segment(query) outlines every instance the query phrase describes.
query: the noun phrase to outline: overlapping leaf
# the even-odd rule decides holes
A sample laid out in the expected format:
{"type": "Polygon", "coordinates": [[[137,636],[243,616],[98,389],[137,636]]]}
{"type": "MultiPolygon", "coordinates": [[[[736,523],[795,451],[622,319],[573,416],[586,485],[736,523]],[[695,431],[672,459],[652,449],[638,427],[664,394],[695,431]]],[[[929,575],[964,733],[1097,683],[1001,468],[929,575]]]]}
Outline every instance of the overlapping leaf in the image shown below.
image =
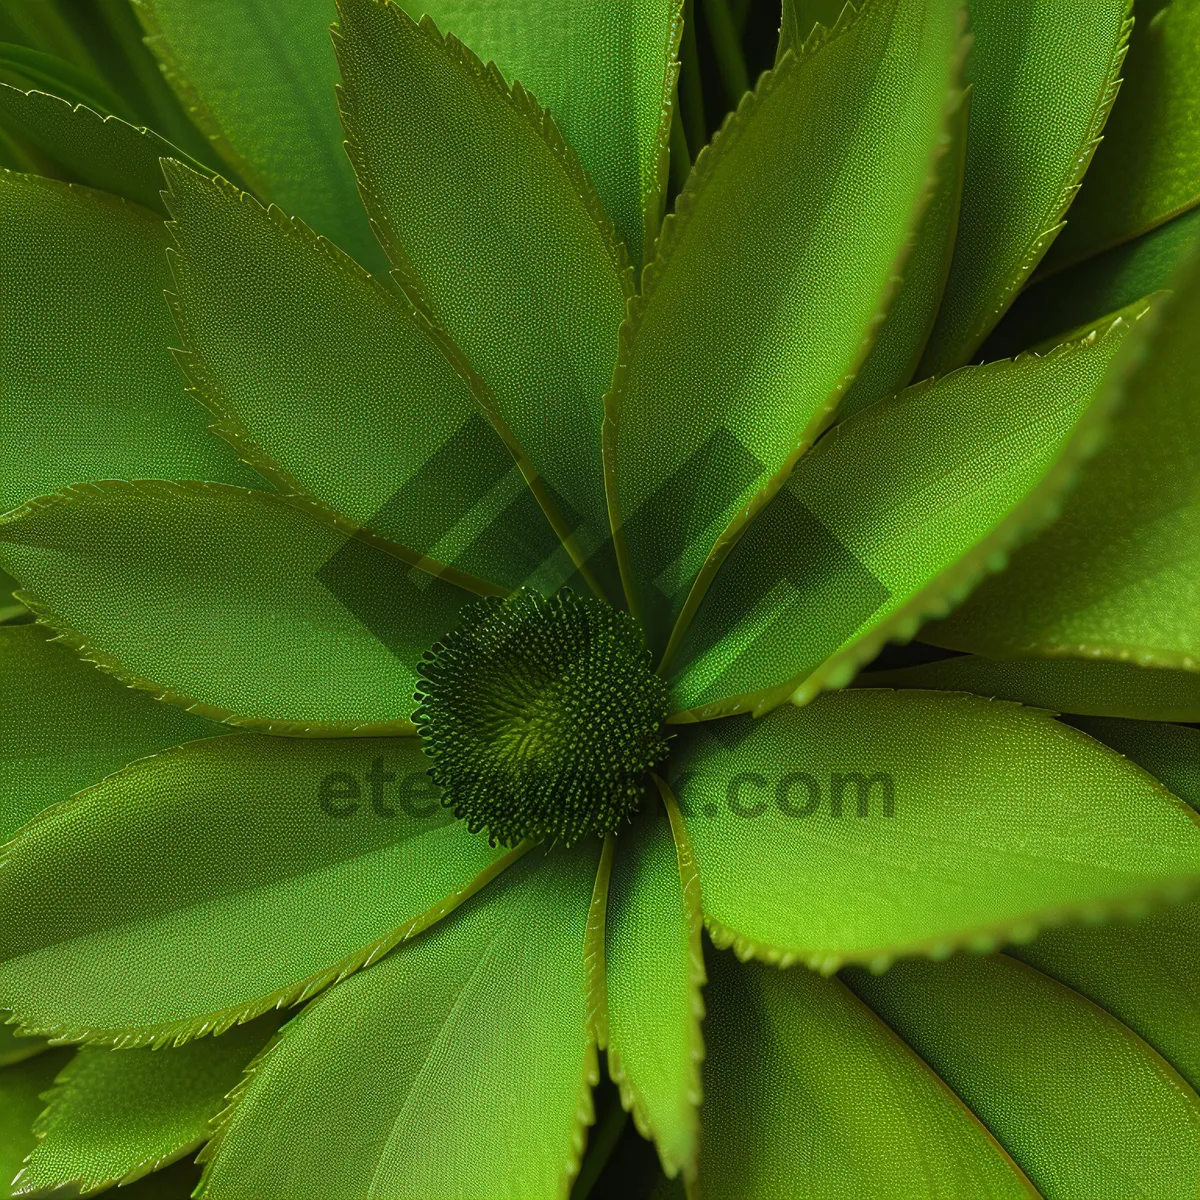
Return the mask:
{"type": "Polygon", "coordinates": [[[163,477],[249,483],[256,477],[208,430],[205,411],[182,393],[179,376],[167,348],[177,336],[161,296],[170,279],[163,253],[168,240],[162,221],[120,199],[56,181],[0,172],[0,270],[3,274],[5,318],[0,328],[0,356],[5,364],[0,386],[6,426],[0,449],[0,510],[6,511],[32,497],[94,478],[163,477]]]}
{"type": "Polygon", "coordinates": [[[0,1195],[11,1196],[10,1182],[20,1169],[25,1157],[34,1148],[35,1138],[31,1128],[46,1104],[40,1097],[50,1086],[70,1056],[70,1051],[56,1050],[0,1072],[0,1195]]]}
{"type": "Polygon", "coordinates": [[[207,1140],[211,1120],[223,1110],[226,1095],[239,1083],[243,1070],[280,1024],[273,1016],[233,1029],[222,1036],[167,1050],[114,1051],[109,1049],[82,1048],[61,1073],[34,1128],[38,1141],[14,1183],[19,1194],[73,1186],[86,1193],[119,1183],[126,1184],[179,1160],[207,1140]]]}
{"type": "Polygon", "coordinates": [[[966,362],[1003,314],[1060,229],[1063,216],[1074,197],[1116,97],[1129,29],[1131,0],[1035,0],[1015,6],[1005,0],[969,0],[970,28],[973,38],[966,76],[972,87],[972,104],[960,224],[943,306],[918,372],[921,376],[940,373],[966,362]]]}
{"type": "Polygon", "coordinates": [[[778,1200],[857,1195],[903,1200],[952,1194],[995,1197],[1032,1197],[1037,1193],[979,1120],[896,1035],[837,979],[824,980],[801,968],[783,972],[758,964],[740,964],[721,954],[713,956],[709,1025],[711,1048],[705,1071],[706,1101],[703,1110],[702,1177],[705,1195],[717,1200],[778,1200]]]}
{"type": "Polygon", "coordinates": [[[539,104],[518,84],[509,89],[495,67],[485,67],[460,42],[444,40],[429,21],[416,25],[398,6],[383,0],[343,0],[336,43],[343,73],[342,107],[351,155],[365,201],[407,295],[451,336],[495,396],[499,412],[547,486],[559,533],[570,539],[577,562],[600,556],[587,569],[616,600],[599,448],[602,403],[617,353],[617,333],[632,284],[622,250],[578,161],[539,104]]]}
{"type": "Polygon", "coordinates": [[[334,95],[337,71],[328,29],[336,14],[333,0],[291,0],[286,10],[269,0],[218,0],[198,6],[193,0],[133,0],[151,47],[192,119],[258,195],[302,219],[373,271],[384,263],[356,194],[353,173],[345,157],[334,95]]]}
{"type": "Polygon", "coordinates": [[[605,455],[614,525],[626,558],[621,570],[655,650],[661,651],[699,576],[699,590],[728,546],[819,432],[868,348],[892,287],[896,268],[925,200],[956,72],[958,29],[953,1],[873,0],[765,75],[697,165],[661,238],[623,336],[622,356],[607,404],[605,455]],[[865,204],[873,211],[870,223],[856,219],[865,204]]]}
{"type": "Polygon", "coordinates": [[[1131,1030],[1074,991],[1007,957],[959,957],[945,964],[906,962],[877,977],[858,970],[845,973],[846,982],[928,1062],[987,1126],[1043,1195],[1085,1198],[1137,1195],[1191,1195],[1200,1172],[1200,1098],[1175,1070],[1131,1030]]]}
{"type": "Polygon", "coordinates": [[[715,940],[760,957],[787,963],[799,959],[827,972],[850,960],[882,967],[901,954],[942,954],[959,945],[985,950],[1066,917],[1126,909],[1152,898],[1178,898],[1200,886],[1200,822],[1186,804],[1121,756],[1036,709],[959,694],[861,690],[831,694],[802,709],[782,708],[757,722],[743,716],[704,724],[681,735],[674,759],[680,798],[700,871],[705,916],[715,940]]]}
{"type": "Polygon", "coordinates": [[[1110,441],[1086,468],[1054,525],[1015,555],[1005,574],[981,587],[959,611],[921,635],[940,644],[998,657],[1067,656],[1107,658],[1170,668],[1200,669],[1200,406],[1196,404],[1200,349],[1195,333],[1200,321],[1200,258],[1187,269],[1127,385],[1129,399],[1115,418],[1110,441]]]}
{"type": "Polygon", "coordinates": [[[107,483],[83,485],[24,506],[0,521],[0,561],[24,583],[24,594],[67,643],[125,682],[214,719],[287,733],[346,734],[403,730],[414,707],[415,662],[455,622],[458,609],[475,594],[332,526],[274,494],[213,484],[107,483]]]}
{"type": "Polygon", "coordinates": [[[484,4],[471,0],[407,1],[403,6],[414,20],[427,13],[444,32],[457,36],[484,62],[494,60],[508,81],[521,81],[553,115],[556,124],[579,157],[635,263],[640,263],[657,230],[666,170],[665,156],[676,70],[675,55],[682,17],[682,0],[620,0],[616,4],[576,0],[557,6],[551,16],[537,0],[505,0],[484,4]]]}
{"type": "Polygon", "coordinates": [[[808,455],[724,563],[670,667],[673,706],[686,718],[768,708],[789,698],[806,701],[825,686],[840,686],[891,637],[912,637],[924,616],[945,611],[1015,544],[1045,522],[1119,399],[1122,374],[1114,365],[1117,352],[1146,305],[1139,303],[1099,330],[1047,353],[960,370],[880,402],[842,423],[808,455]]]}
{"type": "Polygon", "coordinates": [[[597,1077],[595,1049],[585,1016],[583,944],[596,853],[559,850],[546,858],[528,859],[423,937],[325,995],[287,1028],[256,1064],[210,1147],[201,1196],[289,1200],[317,1189],[328,1195],[480,1196],[521,1200],[566,1196],[583,1145],[582,1125],[592,1118],[589,1086],[597,1077]]]}
{"type": "Polygon", "coordinates": [[[491,847],[443,809],[426,776],[417,738],[301,740],[248,735],[193,743],[139,762],[30,823],[8,847],[0,882],[0,1005],[11,1008],[24,1027],[78,1040],[127,1046],[184,1041],[311,995],[436,921],[521,853],[491,847]]]}

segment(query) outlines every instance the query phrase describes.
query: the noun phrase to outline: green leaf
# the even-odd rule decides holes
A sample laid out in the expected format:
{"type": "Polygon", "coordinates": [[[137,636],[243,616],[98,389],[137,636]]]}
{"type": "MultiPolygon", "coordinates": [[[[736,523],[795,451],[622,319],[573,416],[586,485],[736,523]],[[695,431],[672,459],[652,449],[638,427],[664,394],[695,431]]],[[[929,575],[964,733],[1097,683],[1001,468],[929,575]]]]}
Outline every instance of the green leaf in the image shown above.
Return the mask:
{"type": "Polygon", "coordinates": [[[1009,356],[1129,304],[1157,290],[1167,288],[1182,267],[1200,248],[1200,210],[1192,210],[1144,235],[1052,275],[1036,280],[1023,291],[980,352],[985,359],[1009,356]]]}
{"type": "Polygon", "coordinates": [[[483,61],[494,61],[509,82],[519,81],[553,113],[555,123],[580,159],[634,262],[640,264],[658,229],[667,166],[666,155],[677,63],[675,57],[682,20],[682,0],[627,0],[599,5],[587,0],[573,0],[557,6],[551,19],[537,0],[501,0],[483,5],[474,0],[409,0],[403,5],[415,21],[426,12],[442,30],[458,37],[483,61]]]}
{"type": "Polygon", "coordinates": [[[672,702],[680,721],[748,710],[760,713],[790,697],[802,703],[826,687],[840,687],[891,638],[905,640],[932,614],[944,613],[988,572],[1000,568],[1009,549],[1048,522],[1080,463],[1093,449],[1120,394],[1121,372],[1112,363],[1131,326],[1147,309],[1141,302],[1102,328],[1046,354],[963,369],[882,400],[841,423],[802,460],[788,482],[726,559],[670,667],[672,702]]]}
{"type": "Polygon", "coordinates": [[[1070,989],[1007,957],[959,957],[946,964],[906,962],[875,978],[858,969],[845,973],[845,981],[908,1042],[983,1121],[1043,1195],[1086,1200],[1121,1200],[1132,1195],[1190,1196],[1200,1175],[1200,1099],[1174,1069],[1125,1026],[1070,989]]]}
{"type": "Polygon", "coordinates": [[[1037,1194],[980,1121],[892,1031],[837,979],[824,980],[800,967],[785,971],[715,953],[712,959],[707,1028],[711,1048],[706,1066],[701,1170],[705,1196],[717,1200],[806,1200],[810,1197],[869,1196],[878,1200],[944,1196],[1031,1197],[1037,1194]]]}
{"type": "Polygon", "coordinates": [[[383,551],[367,537],[350,536],[278,495],[217,485],[111,481],[78,486],[19,508],[0,521],[0,562],[24,583],[23,598],[73,647],[127,684],[216,720],[283,733],[336,735],[405,730],[415,705],[416,662],[455,623],[458,609],[475,596],[451,581],[414,568],[414,560],[383,551]]]}
{"type": "Polygon", "coordinates": [[[1195,1088],[1200,1084],[1200,1039],[1195,1035],[1200,1014],[1200,905],[1194,902],[1170,907],[1139,920],[1050,930],[1031,943],[1010,952],[1018,958],[1080,992],[1133,1030],[1167,1059],[1195,1088]]]}
{"type": "Polygon", "coordinates": [[[897,263],[925,204],[957,68],[959,31],[954,0],[873,0],[767,74],[699,160],[663,231],[622,335],[622,355],[606,405],[605,460],[626,588],[659,653],[692,592],[701,593],[725,552],[824,426],[867,350],[894,286],[897,263]],[[872,220],[858,220],[865,204],[872,220]]]}
{"type": "Polygon", "coordinates": [[[33,1124],[46,1106],[41,1096],[52,1084],[55,1077],[70,1057],[70,1051],[56,1050],[0,1071],[0,1196],[8,1197],[12,1195],[10,1182],[18,1173],[26,1156],[33,1150],[35,1143],[33,1124]]]}
{"type": "Polygon", "coordinates": [[[287,493],[312,497],[332,515],[474,575],[496,580],[495,590],[555,583],[571,565],[520,472],[516,450],[506,446],[489,419],[490,396],[453,347],[399,298],[308,228],[229,186],[168,162],[169,202],[179,254],[173,256],[183,366],[198,396],[218,417],[217,429],[248,462],[287,493]],[[558,570],[536,574],[547,558],[558,570]]]}
{"type": "Polygon", "coordinates": [[[963,184],[970,100],[969,91],[964,94],[951,120],[948,145],[937,167],[937,178],[933,194],[915,233],[912,246],[902,268],[902,278],[874,344],[837,410],[839,421],[883,396],[894,394],[910,382],[931,333],[948,276],[954,248],[963,184]]]}
{"type": "Polygon", "coordinates": [[[600,1049],[607,1049],[609,1071],[642,1136],[655,1139],[665,1172],[694,1181],[698,1148],[697,1106],[701,1099],[699,1067],[704,1051],[699,1022],[705,1011],[699,990],[705,981],[701,934],[700,887],[693,854],[673,799],[667,800],[670,822],[652,810],[617,836],[607,897],[603,942],[596,957],[604,963],[603,996],[598,1032],[600,1049]]]}
{"type": "Polygon", "coordinates": [[[1089,717],[1072,717],[1070,723],[1096,739],[1103,742],[1141,766],[1194,808],[1200,811],[1200,730],[1152,721],[1135,721],[1089,717]]]}
{"type": "Polygon", "coordinates": [[[8,847],[0,880],[0,997],[27,1029],[72,1040],[127,1046],[177,1044],[306,998],[374,960],[450,911],[522,853],[491,847],[443,808],[427,779],[419,739],[285,739],[247,735],[189,744],[141,761],[32,821],[8,847]]]}
{"type": "Polygon", "coordinates": [[[182,1158],[208,1140],[210,1121],[222,1111],[226,1095],[240,1082],[245,1067],[277,1029],[280,1020],[268,1017],[233,1029],[219,1038],[197,1041],[174,1049],[122,1051],[82,1048],[61,1073],[34,1130],[38,1141],[15,1183],[21,1191],[41,1191],[72,1184],[87,1192],[135,1181],[182,1158]]]}
{"type": "Polygon", "coordinates": [[[855,687],[914,688],[971,692],[984,696],[1038,706],[1060,712],[1155,721],[1200,721],[1200,675],[1191,672],[1146,668],[1129,663],[1068,659],[1030,659],[995,661],[977,656],[963,655],[910,668],[868,672],[857,677],[855,687]]]}
{"type": "Polygon", "coordinates": [[[316,1179],[326,1195],[399,1197],[474,1196],[528,1200],[566,1195],[583,1147],[583,1125],[593,1118],[589,1086],[597,1081],[595,1045],[585,1017],[583,945],[596,853],[589,850],[536,852],[452,917],[375,967],[336,987],[292,1022],[253,1067],[239,1097],[208,1148],[201,1196],[290,1200],[310,1192],[316,1179]]]}
{"type": "Polygon", "coordinates": [[[1053,270],[1140,235],[1200,202],[1200,100],[1195,85],[1200,39],[1200,1],[1174,0],[1148,19],[1138,10],[1120,95],[1079,195],[1070,208],[1066,227],[1045,259],[1046,270],[1053,270]]]}
{"type": "Polygon", "coordinates": [[[229,729],[127,689],[66,648],[48,641],[49,633],[44,627],[25,625],[0,629],[0,756],[5,768],[0,777],[0,845],[14,834],[23,823],[43,809],[104,778],[134,760],[186,741],[230,733],[229,729]]]}
{"type": "Polygon", "coordinates": [[[72,179],[125,198],[166,214],[160,195],[164,179],[158,162],[161,157],[175,157],[199,166],[193,159],[148,128],[139,128],[113,116],[104,117],[85,105],[72,106],[68,101],[37,91],[26,92],[0,83],[0,121],[8,132],[16,133],[66,170],[72,179]]]}
{"type": "Polygon", "coordinates": [[[13,1025],[3,1024],[0,1028],[0,1067],[5,1067],[25,1061],[43,1052],[48,1044],[44,1039],[22,1035],[13,1025]]]}
{"type": "Polygon", "coordinates": [[[782,707],[759,722],[736,717],[687,730],[673,759],[700,872],[705,917],[715,942],[784,965],[799,959],[828,974],[847,961],[881,968],[899,955],[943,956],[959,945],[982,951],[1071,917],[1127,910],[1154,898],[1178,899],[1200,884],[1200,818],[1182,801],[1132,763],[1039,710],[962,694],[860,690],[829,694],[802,709],[782,707]]]}
{"type": "Polygon", "coordinates": [[[967,361],[1001,317],[1062,226],[1063,217],[1077,191],[1116,96],[1129,30],[1131,0],[1032,0],[1016,8],[1007,0],[969,0],[972,45],[966,73],[973,90],[961,213],[956,246],[942,308],[917,375],[940,374],[967,361]]]}
{"type": "Polygon", "coordinates": [[[5,319],[0,326],[0,400],[7,428],[0,452],[0,512],[71,483],[97,478],[155,475],[247,484],[256,478],[207,430],[204,410],[185,395],[167,348],[177,336],[161,293],[171,280],[163,252],[168,240],[162,221],[118,198],[51,180],[5,172],[0,173],[0,272],[4,277],[5,319]]]}
{"type": "Polygon", "coordinates": [[[369,210],[408,298],[451,336],[493,394],[500,414],[552,495],[560,532],[571,537],[577,562],[600,556],[587,570],[616,598],[599,444],[605,391],[616,359],[618,330],[632,284],[625,255],[581,166],[547,115],[520,84],[510,90],[495,68],[486,68],[454,38],[444,40],[430,21],[417,26],[398,6],[379,0],[343,0],[336,43],[343,73],[342,107],[348,147],[369,210]]]}
{"type": "Polygon", "coordinates": [[[73,105],[81,104],[105,114],[130,117],[129,110],[109,87],[93,73],[50,53],[27,46],[0,41],[0,79],[9,86],[15,85],[24,90],[31,87],[58,96],[73,105]]]}
{"type": "Polygon", "coordinates": [[[370,270],[384,269],[384,260],[363,213],[344,150],[335,97],[337,70],[328,28],[335,15],[334,0],[291,0],[285,9],[270,0],[214,0],[200,5],[191,0],[133,0],[151,47],[185,108],[221,154],[263,200],[275,203],[326,236],[370,270]]]}
{"type": "Polygon", "coordinates": [[[1168,668],[1200,670],[1200,408],[1196,403],[1196,380],[1200,365],[1200,347],[1195,332],[1200,322],[1200,257],[1186,271],[1172,300],[1165,306],[1126,385],[1129,399],[1113,421],[1111,440],[1082,473],[1056,524],[1016,554],[1004,574],[982,586],[958,612],[922,632],[924,640],[997,658],[1054,656],[1106,658],[1168,668]]]}

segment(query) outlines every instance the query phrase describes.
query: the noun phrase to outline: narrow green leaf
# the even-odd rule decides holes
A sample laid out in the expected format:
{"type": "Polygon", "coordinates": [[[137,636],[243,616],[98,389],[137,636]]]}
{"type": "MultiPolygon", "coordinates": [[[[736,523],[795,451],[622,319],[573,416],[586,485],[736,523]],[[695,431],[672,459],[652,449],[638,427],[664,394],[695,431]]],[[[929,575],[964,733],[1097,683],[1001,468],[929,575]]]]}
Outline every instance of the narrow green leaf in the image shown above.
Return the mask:
{"type": "Polygon", "coordinates": [[[948,276],[955,243],[963,184],[970,100],[970,91],[964,93],[950,124],[949,143],[937,167],[937,178],[933,194],[915,233],[912,246],[902,268],[902,279],[874,344],[837,410],[839,421],[879,398],[895,393],[910,382],[931,333],[948,276]]]}
{"type": "Polygon", "coordinates": [[[944,613],[986,574],[1002,565],[1005,553],[1054,516],[1061,495],[1107,424],[1124,376],[1114,365],[1118,349],[1147,306],[1141,302],[1102,328],[1046,354],[962,369],[871,405],[841,424],[803,459],[778,495],[725,560],[671,665],[673,705],[683,720],[748,710],[759,713],[789,698],[805,702],[824,688],[841,686],[890,639],[909,639],[929,615],[944,613]]]}
{"type": "Polygon", "coordinates": [[[863,673],[854,681],[857,687],[915,688],[972,692],[982,696],[1043,707],[1057,712],[1136,719],[1146,721],[1200,721],[1200,673],[1141,667],[1131,663],[1068,659],[1029,659],[994,661],[979,656],[963,655],[911,668],[863,673]]]}
{"type": "Polygon", "coordinates": [[[84,485],[33,502],[0,519],[0,562],[24,583],[23,597],[67,644],[125,683],[214,720],[289,734],[345,735],[404,730],[415,706],[416,662],[456,621],[458,609],[475,594],[340,530],[277,495],[217,485],[111,481],[84,485]]]}
{"type": "Polygon", "coordinates": [[[947,1196],[1034,1197],[1037,1193],[977,1118],[880,1019],[836,979],[824,980],[800,967],[785,971],[712,954],[707,1030],[711,1048],[706,1066],[701,1171],[705,1196],[717,1200],[807,1200],[811,1197],[869,1196],[878,1200],[914,1200],[947,1196]]]}
{"type": "Polygon", "coordinates": [[[1200,1],[1174,0],[1149,18],[1138,8],[1120,95],[1079,195],[1069,210],[1066,227],[1045,259],[1046,270],[1053,270],[1140,235],[1200,202],[1200,98],[1195,85],[1200,43],[1200,1]]]}
{"type": "Polygon", "coordinates": [[[982,951],[1070,917],[1124,910],[1155,898],[1179,898],[1200,885],[1200,818],[1140,768],[1042,711],[957,693],[862,691],[832,693],[801,709],[783,707],[758,722],[742,716],[687,729],[674,756],[686,819],[700,870],[705,915],[713,939],[742,953],[784,963],[800,960],[827,973],[849,961],[881,968],[899,955],[943,955],[959,945],[982,951]]]}
{"type": "Polygon", "coordinates": [[[502,442],[489,417],[490,395],[451,344],[394,294],[308,228],[229,186],[168,162],[169,200],[178,252],[173,257],[183,366],[198,396],[219,418],[216,430],[284,492],[313,498],[333,515],[472,575],[493,579],[499,592],[525,584],[549,591],[572,566],[521,473],[518,449],[502,442]]]}
{"type": "Polygon", "coordinates": [[[125,198],[166,215],[160,195],[164,180],[159,164],[160,157],[172,157],[200,166],[189,156],[148,128],[139,128],[113,116],[104,117],[85,105],[72,106],[67,100],[37,91],[26,92],[0,83],[0,121],[8,132],[17,134],[68,171],[72,179],[125,198]]]}
{"type": "Polygon", "coordinates": [[[133,0],[151,47],[185,108],[223,156],[259,196],[298,216],[372,271],[383,268],[384,260],[363,213],[343,147],[335,96],[337,70],[328,28],[335,15],[334,0],[291,0],[285,9],[270,0],[133,0]]]}
{"type": "Polygon", "coordinates": [[[227,728],[127,689],[63,646],[48,641],[49,631],[33,624],[0,629],[0,759],[5,763],[0,779],[0,845],[31,817],[137,759],[180,743],[232,732],[227,728]]]}
{"type": "Polygon", "coordinates": [[[1111,440],[1082,473],[1056,524],[1016,554],[1004,574],[984,584],[957,613],[922,632],[924,640],[997,658],[1054,656],[1106,658],[1168,668],[1200,670],[1200,407],[1196,402],[1200,354],[1200,257],[1187,270],[1147,342],[1127,385],[1128,400],[1114,419],[1111,440]]]}
{"type": "Polygon", "coordinates": [[[533,854],[449,919],[373,968],[338,986],[291,1023],[255,1065],[209,1148],[201,1196],[292,1200],[311,1191],[315,1179],[327,1195],[388,1197],[479,1196],[525,1200],[566,1196],[583,1148],[583,1125],[593,1119],[589,1085],[597,1081],[595,1045],[585,1019],[583,943],[596,856],[592,848],[533,854]]]}
{"type": "MultiPolygon", "coordinates": [[[[0,1026],[0,1067],[5,1067],[22,1062],[43,1052],[48,1044],[45,1039],[29,1036],[23,1036],[15,1026],[4,1024],[0,1026]]],[[[6,1018],[8,1014],[2,1014],[6,1018]]]]}
{"type": "Polygon", "coordinates": [[[106,83],[91,72],[50,53],[22,45],[0,41],[0,78],[5,84],[18,86],[23,89],[34,88],[58,96],[73,105],[83,104],[106,115],[111,114],[129,118],[132,114],[106,83]]]}
{"type": "Polygon", "coordinates": [[[699,1065],[704,1053],[699,1021],[705,1012],[699,991],[704,982],[699,881],[691,848],[672,798],[670,823],[654,810],[616,837],[603,947],[607,1004],[599,1035],[601,1049],[607,1049],[610,1073],[642,1136],[654,1139],[667,1174],[694,1180],[699,1139],[696,1106],[701,1102],[699,1065]]]}
{"type": "Polygon", "coordinates": [[[1064,214],[1076,194],[1116,96],[1129,29],[1131,0],[1031,0],[1016,7],[1007,0],[969,0],[971,47],[966,73],[973,90],[960,225],[942,309],[917,375],[940,374],[967,361],[998,321],[1061,228],[1064,214]]]}
{"type": "Polygon", "coordinates": [[[1200,1176],[1200,1099],[1174,1069],[1132,1031],[1075,992],[1009,957],[959,957],[945,964],[906,962],[875,978],[860,970],[846,972],[844,980],[930,1064],[989,1128],[1042,1194],[1072,1200],[1121,1200],[1132,1195],[1190,1197],[1200,1176]]]}
{"type": "Polygon", "coordinates": [[[257,478],[207,429],[205,411],[186,396],[167,348],[177,337],[161,292],[171,281],[163,251],[168,240],[162,221],[118,198],[56,181],[4,172],[0,174],[0,272],[4,277],[5,319],[0,326],[0,400],[6,416],[5,435],[0,451],[0,512],[71,483],[97,478],[130,478],[156,474],[246,484],[257,478]]]}
{"type": "Polygon", "coordinates": [[[273,1016],[236,1027],[221,1036],[162,1051],[82,1048],[61,1073],[34,1130],[39,1141],[14,1183],[20,1192],[39,1192],[71,1184],[86,1192],[135,1181],[184,1157],[208,1139],[211,1121],[222,1111],[226,1095],[239,1083],[244,1069],[278,1028],[279,1020],[273,1016]]]}
{"type": "Polygon", "coordinates": [[[36,1144],[32,1126],[46,1106],[41,1096],[52,1084],[55,1077],[69,1059],[71,1051],[56,1050],[0,1071],[0,1196],[12,1197],[11,1182],[36,1144]]]}
{"type": "Polygon", "coordinates": [[[1074,327],[1097,321],[1103,314],[1113,312],[1153,292],[1169,287],[1182,266],[1200,249],[1200,210],[1192,210],[1144,235],[1043,279],[1034,280],[1021,294],[980,351],[985,360],[1015,355],[1074,327]]]}
{"type": "Polygon", "coordinates": [[[177,1044],[306,998],[374,960],[449,912],[523,852],[491,847],[441,806],[427,779],[419,739],[285,739],[248,735],[189,744],[141,761],[32,821],[7,848],[0,885],[0,1000],[29,1030],[72,1040],[127,1046],[177,1044]]]}
{"type": "Polygon", "coordinates": [[[624,0],[606,4],[575,0],[557,6],[551,20],[538,0],[501,0],[483,5],[474,0],[406,0],[403,6],[415,21],[427,12],[443,31],[457,36],[484,62],[494,60],[508,82],[521,81],[553,114],[555,122],[580,159],[634,262],[640,264],[657,231],[666,172],[666,155],[682,13],[682,0],[624,0]]]}
{"type": "Polygon", "coordinates": [[[633,284],[623,251],[578,160],[545,112],[521,85],[507,86],[495,67],[485,67],[454,38],[444,40],[429,20],[417,26],[397,5],[376,0],[343,0],[336,42],[343,73],[342,107],[350,152],[367,205],[408,297],[451,336],[495,396],[500,414],[548,487],[578,562],[600,556],[588,569],[616,600],[599,445],[604,396],[617,355],[617,334],[633,284]]]}
{"type": "Polygon", "coordinates": [[[1137,921],[1122,921],[1091,927],[1071,927],[1047,931],[1033,942],[1009,953],[1087,996],[1132,1029],[1157,1050],[1195,1087],[1200,1086],[1200,1038],[1196,1037],[1200,1014],[1200,905],[1194,902],[1173,906],[1137,921]]]}
{"type": "Polygon", "coordinates": [[[622,334],[622,354],[606,404],[605,459],[625,583],[657,653],[667,645],[673,623],[703,591],[721,558],[824,426],[869,347],[895,284],[897,265],[926,199],[959,61],[955,0],[871,0],[764,76],[699,160],[664,229],[622,334]],[[866,205],[872,220],[858,219],[866,205]]]}

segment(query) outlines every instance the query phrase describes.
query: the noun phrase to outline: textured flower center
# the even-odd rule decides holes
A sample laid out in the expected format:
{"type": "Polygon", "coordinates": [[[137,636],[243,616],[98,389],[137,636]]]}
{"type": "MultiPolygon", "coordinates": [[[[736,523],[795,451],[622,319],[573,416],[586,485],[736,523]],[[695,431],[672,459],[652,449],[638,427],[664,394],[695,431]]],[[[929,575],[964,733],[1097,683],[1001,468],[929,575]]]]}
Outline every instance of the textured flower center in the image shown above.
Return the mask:
{"type": "Polygon", "coordinates": [[[612,832],[640,806],[650,769],[667,755],[661,729],[667,713],[666,689],[654,671],[640,628],[631,615],[565,589],[549,600],[525,589],[506,600],[486,598],[461,610],[461,624],[428,652],[419,668],[417,721],[431,765],[429,773],[443,791],[443,802],[474,831],[486,828],[492,840],[510,846],[528,836],[571,844],[586,834],[612,832]]]}

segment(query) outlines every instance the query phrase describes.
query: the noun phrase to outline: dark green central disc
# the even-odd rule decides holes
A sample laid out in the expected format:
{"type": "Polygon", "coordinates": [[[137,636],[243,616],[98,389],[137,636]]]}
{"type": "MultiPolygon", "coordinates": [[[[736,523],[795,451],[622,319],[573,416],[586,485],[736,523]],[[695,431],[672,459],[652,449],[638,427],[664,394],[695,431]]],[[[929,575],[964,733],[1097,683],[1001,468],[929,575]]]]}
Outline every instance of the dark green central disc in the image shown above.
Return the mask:
{"type": "Polygon", "coordinates": [[[666,688],[653,669],[640,627],[629,614],[565,589],[549,600],[525,589],[506,600],[486,598],[461,610],[461,625],[431,649],[419,667],[416,720],[432,765],[428,771],[443,793],[443,801],[474,831],[487,828],[492,841],[512,846],[527,836],[572,844],[586,834],[614,832],[639,807],[651,768],[665,758],[668,749],[661,730],[667,714],[666,688]]]}

